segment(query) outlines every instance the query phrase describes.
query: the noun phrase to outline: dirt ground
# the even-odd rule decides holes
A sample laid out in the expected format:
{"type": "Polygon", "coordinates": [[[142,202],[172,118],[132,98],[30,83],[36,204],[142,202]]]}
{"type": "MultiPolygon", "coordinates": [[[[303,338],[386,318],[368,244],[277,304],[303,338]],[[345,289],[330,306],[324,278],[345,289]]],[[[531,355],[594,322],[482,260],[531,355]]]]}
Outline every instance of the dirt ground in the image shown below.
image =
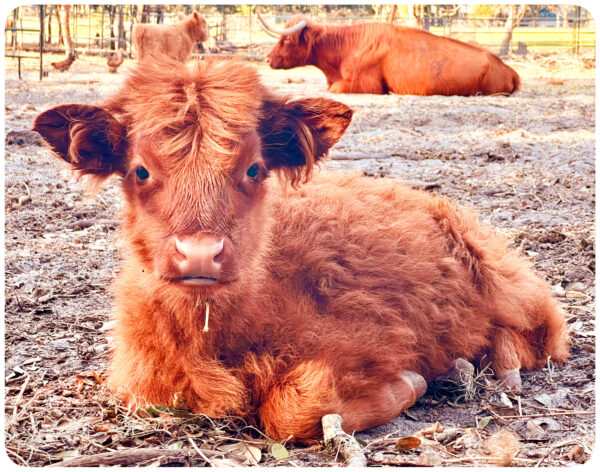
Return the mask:
{"type": "MultiPolygon", "coordinates": [[[[327,94],[323,74],[311,68],[275,72],[257,63],[266,83],[276,91],[296,96],[330,96],[354,108],[354,120],[343,139],[334,147],[327,167],[400,180],[478,209],[481,219],[492,224],[529,258],[565,308],[572,343],[570,360],[561,364],[549,363],[543,370],[523,373],[523,393],[506,395],[494,383],[489,370],[480,371],[469,385],[444,379],[431,385],[424,398],[389,424],[357,434],[370,465],[421,465],[474,466],[478,465],[553,466],[587,462],[593,452],[595,436],[595,94],[594,69],[563,57],[510,62],[523,77],[522,90],[510,97],[430,97],[327,94]]],[[[25,80],[17,80],[16,63],[6,60],[5,125],[5,448],[15,464],[38,466],[89,458],[87,464],[160,465],[279,465],[312,466],[340,464],[340,456],[318,443],[309,447],[276,444],[238,418],[214,420],[166,409],[130,413],[109,393],[103,382],[112,343],[105,328],[111,312],[110,283],[119,269],[118,216],[120,205],[118,182],[112,178],[93,199],[71,176],[69,171],[40,146],[39,137],[27,132],[35,115],[52,106],[70,102],[95,103],[111,92],[126,74],[127,61],[116,74],[108,74],[103,60],[81,56],[65,74],[50,69],[49,76],[39,83],[34,69],[25,70],[25,80]]]]}

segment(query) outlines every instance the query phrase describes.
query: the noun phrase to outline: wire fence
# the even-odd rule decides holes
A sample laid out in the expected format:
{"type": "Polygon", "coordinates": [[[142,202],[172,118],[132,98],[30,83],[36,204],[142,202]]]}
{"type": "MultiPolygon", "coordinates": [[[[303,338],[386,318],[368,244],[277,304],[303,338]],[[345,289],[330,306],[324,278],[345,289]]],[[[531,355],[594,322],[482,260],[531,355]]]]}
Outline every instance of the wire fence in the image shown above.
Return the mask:
{"type": "MultiPolygon", "coordinates": [[[[131,57],[136,57],[131,42],[131,34],[134,24],[140,20],[152,23],[174,23],[178,21],[177,12],[165,12],[163,8],[156,8],[141,15],[141,5],[122,5],[119,13],[115,6],[71,5],[69,26],[73,47],[79,54],[104,55],[123,47],[131,57]]],[[[592,17],[582,13],[580,7],[575,7],[570,18],[529,17],[522,20],[521,25],[514,29],[511,42],[511,50],[520,54],[545,54],[570,52],[575,58],[582,54],[593,54],[595,59],[595,24],[592,17]]],[[[40,57],[40,79],[43,74],[43,53],[48,52],[60,53],[66,51],[66,46],[59,41],[59,24],[56,5],[19,6],[9,15],[5,29],[5,56],[16,58],[29,57],[35,51],[40,57]]],[[[204,12],[209,28],[209,39],[194,55],[199,56],[220,54],[241,55],[249,59],[262,59],[275,40],[264,32],[255,15],[204,12]]],[[[505,34],[504,20],[496,18],[476,18],[457,15],[453,16],[426,16],[423,26],[432,33],[465,41],[473,41],[493,52],[498,52],[505,34]]],[[[375,16],[330,16],[319,14],[316,8],[314,17],[316,21],[334,24],[353,24],[359,22],[383,21],[375,16]]],[[[272,11],[266,11],[261,15],[270,25],[281,28],[291,17],[291,13],[278,14],[272,11]]],[[[411,25],[411,18],[396,16],[394,24],[411,25]]],[[[188,13],[195,8],[203,12],[199,6],[181,6],[180,13],[188,13]]]]}

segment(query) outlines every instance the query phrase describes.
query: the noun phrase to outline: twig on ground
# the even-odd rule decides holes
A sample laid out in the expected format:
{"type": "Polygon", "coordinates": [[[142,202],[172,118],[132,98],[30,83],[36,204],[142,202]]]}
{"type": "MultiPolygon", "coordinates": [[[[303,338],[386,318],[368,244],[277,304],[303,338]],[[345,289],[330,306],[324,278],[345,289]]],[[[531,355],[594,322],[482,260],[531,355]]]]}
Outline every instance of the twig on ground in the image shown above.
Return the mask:
{"type": "Polygon", "coordinates": [[[25,379],[15,400],[15,402],[13,408],[13,413],[12,418],[11,420],[12,424],[16,424],[16,419],[19,405],[20,405],[25,390],[32,376],[28,375],[25,378],[25,379]]]}
{"type": "Polygon", "coordinates": [[[325,446],[331,448],[339,453],[345,461],[345,465],[351,467],[366,467],[367,460],[360,445],[354,436],[352,436],[343,431],[342,426],[342,419],[340,415],[336,414],[328,414],[323,417],[321,421],[322,423],[325,446]]]}
{"type": "Polygon", "coordinates": [[[210,467],[214,467],[214,465],[208,457],[203,453],[201,449],[197,447],[197,446],[191,437],[188,436],[188,440],[191,445],[196,452],[201,456],[210,467]]]}
{"type": "Polygon", "coordinates": [[[577,440],[564,440],[550,447],[545,453],[537,462],[534,467],[539,467],[542,462],[550,455],[550,453],[556,449],[566,446],[576,444],[581,444],[581,441],[577,440]]]}
{"type": "MultiPolygon", "coordinates": [[[[49,466],[52,467],[80,467],[113,466],[117,465],[126,466],[133,466],[142,462],[153,460],[165,459],[167,463],[176,464],[181,464],[187,462],[185,461],[198,453],[194,450],[174,450],[155,447],[146,449],[131,448],[123,449],[112,452],[106,452],[67,459],[49,466]]],[[[208,450],[203,450],[203,455],[198,454],[204,461],[207,456],[217,456],[222,457],[227,455],[223,452],[208,450]]]]}
{"type": "Polygon", "coordinates": [[[585,411],[562,412],[546,413],[534,414],[518,415],[502,416],[498,415],[492,411],[490,412],[498,419],[506,420],[511,419],[539,418],[545,417],[556,416],[586,415],[595,415],[595,412],[585,411]]]}

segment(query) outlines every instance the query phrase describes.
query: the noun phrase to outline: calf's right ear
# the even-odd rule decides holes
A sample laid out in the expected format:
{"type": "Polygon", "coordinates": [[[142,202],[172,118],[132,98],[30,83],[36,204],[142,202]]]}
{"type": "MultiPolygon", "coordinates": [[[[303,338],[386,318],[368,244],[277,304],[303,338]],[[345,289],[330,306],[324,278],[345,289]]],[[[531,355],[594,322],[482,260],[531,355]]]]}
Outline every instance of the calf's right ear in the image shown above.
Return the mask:
{"type": "Polygon", "coordinates": [[[125,162],[128,144],[126,137],[126,129],[109,113],[101,107],[89,105],[71,104],[58,106],[41,113],[34,121],[33,130],[40,134],[49,148],[60,158],[69,163],[75,170],[102,178],[116,172],[125,174],[125,162]]]}

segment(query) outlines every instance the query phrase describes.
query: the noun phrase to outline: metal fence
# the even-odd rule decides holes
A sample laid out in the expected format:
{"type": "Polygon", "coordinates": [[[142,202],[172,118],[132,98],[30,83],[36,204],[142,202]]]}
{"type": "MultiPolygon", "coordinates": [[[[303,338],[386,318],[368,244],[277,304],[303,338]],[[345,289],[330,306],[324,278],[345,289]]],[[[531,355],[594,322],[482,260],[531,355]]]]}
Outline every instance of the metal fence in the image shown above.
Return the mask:
{"type": "MultiPolygon", "coordinates": [[[[595,24],[593,18],[581,13],[581,7],[573,7],[573,13],[568,20],[543,17],[525,18],[513,33],[511,50],[527,51],[542,54],[569,52],[576,57],[583,53],[595,55],[595,24]]],[[[131,43],[131,34],[134,24],[140,20],[141,5],[121,5],[122,23],[121,36],[118,31],[115,5],[71,5],[70,28],[74,48],[79,54],[104,55],[123,46],[135,58],[131,43]]],[[[56,16],[56,5],[18,7],[9,16],[5,30],[5,56],[18,59],[35,57],[32,52],[39,54],[40,80],[43,75],[43,53],[48,52],[60,53],[65,51],[65,46],[58,43],[59,22],[56,16]]],[[[204,14],[209,27],[209,39],[195,55],[200,56],[211,54],[235,54],[260,60],[274,40],[263,31],[255,15],[247,15],[205,12],[201,6],[180,6],[180,12],[188,13],[195,8],[204,14]]],[[[452,16],[429,16],[425,18],[423,26],[433,33],[466,41],[474,41],[494,52],[498,52],[504,36],[504,20],[495,18],[475,18],[456,15],[452,16]]],[[[352,24],[358,22],[383,21],[379,18],[363,16],[324,16],[318,7],[309,7],[316,21],[337,24],[352,24]]],[[[163,7],[154,7],[142,20],[153,23],[173,23],[177,21],[177,13],[165,12],[163,7]]],[[[291,17],[291,13],[275,14],[265,6],[263,16],[268,23],[281,28],[291,17]]],[[[411,19],[396,16],[394,24],[410,25],[411,19]]]]}

